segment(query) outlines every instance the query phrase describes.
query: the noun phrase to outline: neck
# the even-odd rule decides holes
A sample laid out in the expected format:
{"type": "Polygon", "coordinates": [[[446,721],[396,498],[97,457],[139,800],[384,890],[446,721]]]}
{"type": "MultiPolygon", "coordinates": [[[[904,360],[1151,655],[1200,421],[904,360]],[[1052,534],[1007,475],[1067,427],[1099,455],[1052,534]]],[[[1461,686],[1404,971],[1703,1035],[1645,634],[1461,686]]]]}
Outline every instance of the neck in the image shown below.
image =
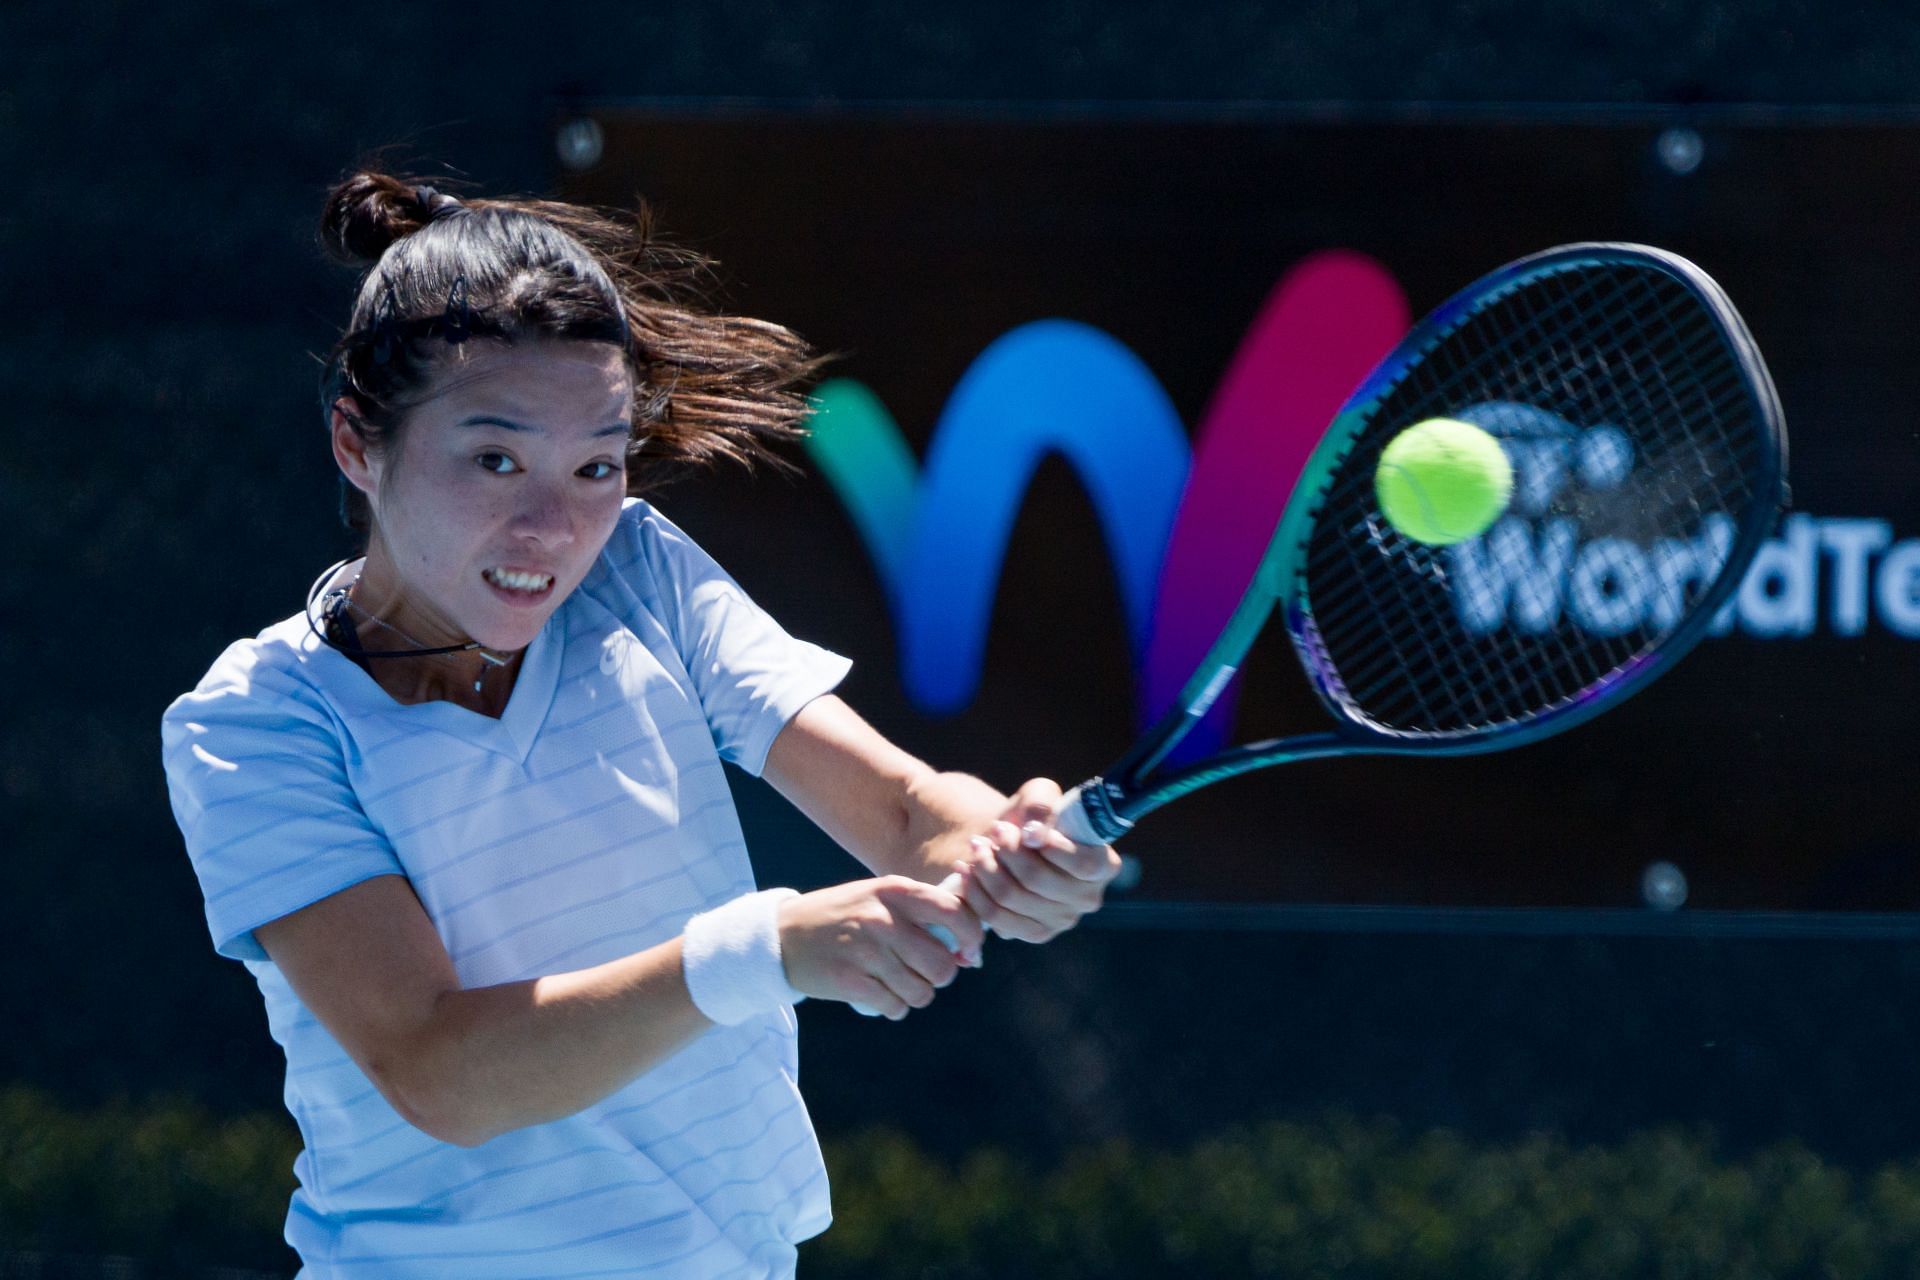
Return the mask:
{"type": "MultiPolygon", "coordinates": [[[[509,652],[477,647],[448,653],[358,660],[387,692],[402,704],[444,700],[496,715],[489,707],[504,706],[524,651],[509,652]]],[[[475,643],[432,610],[416,606],[402,587],[377,536],[370,544],[363,568],[348,594],[360,648],[373,653],[442,648],[475,643]]]]}
{"type": "MultiPolygon", "coordinates": [[[[448,701],[491,716],[499,716],[516,681],[522,655],[516,652],[498,666],[473,659],[469,654],[438,655],[429,657],[362,660],[362,666],[397,703],[414,704],[432,701],[448,701]],[[450,659],[469,660],[458,667],[450,659]]],[[[363,647],[375,651],[380,647],[367,643],[363,647]]]]}

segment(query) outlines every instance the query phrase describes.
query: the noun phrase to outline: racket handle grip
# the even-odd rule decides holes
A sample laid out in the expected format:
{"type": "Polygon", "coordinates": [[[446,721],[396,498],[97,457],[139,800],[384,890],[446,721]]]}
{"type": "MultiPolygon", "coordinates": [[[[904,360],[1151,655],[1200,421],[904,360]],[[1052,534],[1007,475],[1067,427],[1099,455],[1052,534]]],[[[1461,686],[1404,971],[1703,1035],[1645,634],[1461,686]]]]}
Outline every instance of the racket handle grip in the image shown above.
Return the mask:
{"type": "Polygon", "coordinates": [[[1056,829],[1079,845],[1099,845],[1105,843],[1091,825],[1082,797],[1083,786],[1076,786],[1064,794],[1053,823],[1056,829]]]}
{"type": "MultiPolygon", "coordinates": [[[[938,924],[930,924],[925,927],[931,935],[950,951],[958,951],[957,940],[947,928],[938,924]]],[[[938,886],[942,889],[957,896],[961,893],[961,877],[957,871],[949,874],[938,886]]],[[[852,1009],[863,1016],[872,1017],[880,1016],[879,1011],[869,1006],[857,1002],[849,1004],[852,1009]]]]}
{"type": "Polygon", "coordinates": [[[1097,776],[1076,786],[1064,794],[1053,823],[1054,827],[1078,844],[1096,846],[1110,844],[1133,827],[1133,822],[1116,814],[1107,798],[1106,784],[1097,776]],[[1090,811],[1089,798],[1094,801],[1098,809],[1098,815],[1090,811]]]}

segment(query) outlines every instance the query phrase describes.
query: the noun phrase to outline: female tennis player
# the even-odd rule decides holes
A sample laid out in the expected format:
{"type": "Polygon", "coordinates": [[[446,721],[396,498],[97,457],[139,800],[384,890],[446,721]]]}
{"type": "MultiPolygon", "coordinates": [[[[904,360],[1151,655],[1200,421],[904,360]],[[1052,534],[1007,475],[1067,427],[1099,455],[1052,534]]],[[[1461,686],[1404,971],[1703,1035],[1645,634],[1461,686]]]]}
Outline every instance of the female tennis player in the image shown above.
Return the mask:
{"type": "Polygon", "coordinates": [[[705,261],[653,240],[646,221],[542,200],[467,200],[368,170],[329,194],[321,238],[340,259],[366,269],[349,326],[329,357],[321,396],[350,526],[365,535],[365,555],[323,572],[303,611],[229,647],[162,722],[168,782],[218,951],[248,966],[288,1062],[284,1095],[305,1140],[285,1234],[311,1277],[782,1276],[829,1218],[827,1174],[796,1084],[796,1002],[805,997],[859,1003],[898,1020],[979,960],[984,929],[1043,942],[1096,908],[1119,863],[1111,848],[1075,845],[1048,825],[1059,788],[1038,778],[1007,797],[976,778],[933,770],[886,740],[832,693],[849,661],[786,633],[662,512],[628,492],[674,464],[761,459],[798,430],[808,349],[782,327],[705,310],[686,288],[705,261]],[[765,777],[874,874],[827,890],[756,889],[721,760],[765,777]],[[938,884],[963,869],[958,895],[938,884]]]}

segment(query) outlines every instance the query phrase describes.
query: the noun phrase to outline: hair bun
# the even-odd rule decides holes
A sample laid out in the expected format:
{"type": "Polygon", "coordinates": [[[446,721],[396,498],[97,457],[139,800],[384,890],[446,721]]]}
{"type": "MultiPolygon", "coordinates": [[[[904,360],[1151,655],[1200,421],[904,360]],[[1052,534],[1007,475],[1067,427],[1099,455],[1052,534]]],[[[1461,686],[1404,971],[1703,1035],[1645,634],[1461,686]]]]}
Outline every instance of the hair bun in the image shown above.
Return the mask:
{"type": "Polygon", "coordinates": [[[366,267],[378,262],[391,245],[449,209],[463,206],[456,197],[387,173],[365,170],[354,173],[329,192],[318,233],[323,248],[334,260],[356,267],[366,267]]]}

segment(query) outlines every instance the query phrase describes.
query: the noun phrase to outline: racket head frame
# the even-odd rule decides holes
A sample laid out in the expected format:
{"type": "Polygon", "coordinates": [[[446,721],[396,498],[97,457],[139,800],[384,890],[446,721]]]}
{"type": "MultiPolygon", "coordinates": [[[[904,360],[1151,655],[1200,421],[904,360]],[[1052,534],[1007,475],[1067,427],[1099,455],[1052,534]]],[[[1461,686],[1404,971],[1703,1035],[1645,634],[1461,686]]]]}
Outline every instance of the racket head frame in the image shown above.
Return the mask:
{"type": "Polygon", "coordinates": [[[1471,755],[1509,749],[1565,732],[1641,690],[1671,667],[1704,637],[1786,505],[1787,440],[1777,391],[1749,329],[1718,284],[1695,264],[1666,250],[1621,241],[1561,245],[1510,263],[1458,291],[1412,328],[1349,397],[1306,462],[1248,590],[1165,716],[1105,773],[1074,788],[1063,807],[1072,836],[1113,840],[1147,812],[1209,783],[1258,768],[1305,759],[1361,754],[1471,755]],[[1653,268],[1685,288],[1714,320],[1731,349],[1760,432],[1761,450],[1750,476],[1755,495],[1775,494],[1774,501],[1754,500],[1742,514],[1721,569],[1670,632],[1577,694],[1516,722],[1452,732],[1403,732],[1357,716],[1338,691],[1338,680],[1318,641],[1302,569],[1327,486],[1383,404],[1424,356],[1476,313],[1533,281],[1549,275],[1608,265],[1653,268]],[[1149,777],[1225,689],[1276,606],[1312,687],[1335,721],[1330,730],[1238,746],[1188,768],[1149,777]]]}

